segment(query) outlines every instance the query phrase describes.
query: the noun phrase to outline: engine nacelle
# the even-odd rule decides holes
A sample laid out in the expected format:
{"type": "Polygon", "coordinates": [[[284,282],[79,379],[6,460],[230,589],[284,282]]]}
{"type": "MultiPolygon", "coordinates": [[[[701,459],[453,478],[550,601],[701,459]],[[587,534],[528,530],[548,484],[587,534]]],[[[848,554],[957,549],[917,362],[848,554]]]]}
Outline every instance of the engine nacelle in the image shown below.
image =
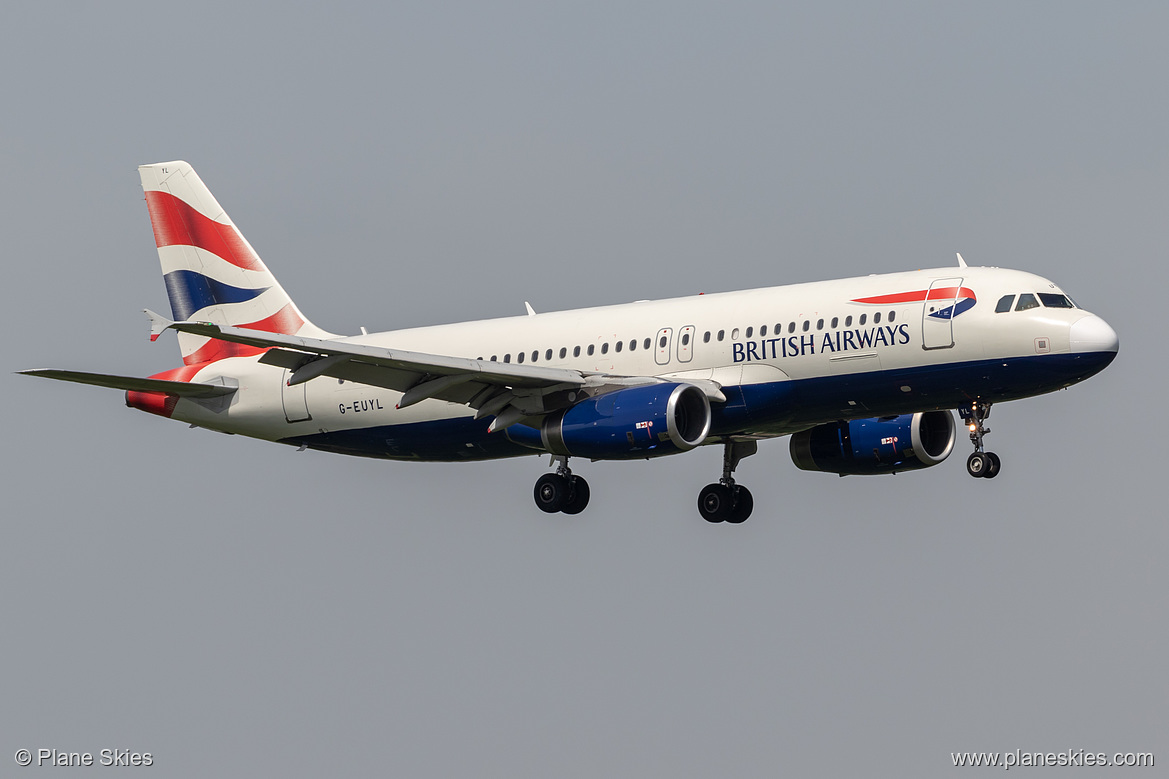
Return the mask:
{"type": "Polygon", "coordinates": [[[548,415],[538,429],[522,425],[514,425],[507,430],[508,437],[517,443],[545,450],[553,454],[602,459],[639,459],[688,451],[702,444],[711,429],[711,409],[706,393],[694,385],[682,383],[663,383],[621,389],[586,399],[565,410],[548,415]]]}
{"type": "Polygon", "coordinates": [[[956,427],[951,411],[937,410],[893,417],[844,421],[826,424],[792,435],[789,448],[793,461],[800,469],[850,475],[870,475],[925,468],[941,463],[951,454],[956,438],[956,427]]]}

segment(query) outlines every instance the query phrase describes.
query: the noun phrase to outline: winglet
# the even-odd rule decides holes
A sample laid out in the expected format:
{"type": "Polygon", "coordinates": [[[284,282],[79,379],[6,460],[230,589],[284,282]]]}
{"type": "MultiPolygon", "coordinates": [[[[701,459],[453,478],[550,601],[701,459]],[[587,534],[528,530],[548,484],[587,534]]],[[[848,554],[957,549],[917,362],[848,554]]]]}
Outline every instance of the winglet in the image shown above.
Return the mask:
{"type": "Polygon", "coordinates": [[[174,321],[149,309],[143,309],[144,312],[150,320],[150,340],[153,342],[167,329],[174,324],[174,321]]]}
{"type": "Polygon", "coordinates": [[[524,303],[528,316],[535,316],[536,313],[532,307],[529,302],[525,301],[524,303]]]}
{"type": "Polygon", "coordinates": [[[960,253],[956,253],[958,263],[960,267],[965,268],[969,266],[967,264],[960,253]]]}

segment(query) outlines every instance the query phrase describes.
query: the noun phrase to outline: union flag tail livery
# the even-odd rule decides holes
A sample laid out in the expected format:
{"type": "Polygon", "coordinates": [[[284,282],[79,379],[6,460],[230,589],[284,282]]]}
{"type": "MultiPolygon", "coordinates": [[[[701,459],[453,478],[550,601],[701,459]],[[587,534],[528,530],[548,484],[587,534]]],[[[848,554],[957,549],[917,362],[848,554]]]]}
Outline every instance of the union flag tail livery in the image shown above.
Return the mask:
{"type": "MultiPolygon", "coordinates": [[[[182,160],[141,166],[139,172],[173,316],[176,321],[197,320],[267,332],[323,338],[332,337],[305,318],[190,165],[182,160]]],[[[178,338],[184,365],[194,365],[230,357],[258,354],[262,348],[215,340],[180,332],[178,338]]]]}
{"type": "Polygon", "coordinates": [[[557,470],[539,477],[532,494],[541,511],[578,514],[591,499],[588,483],[569,469],[569,459],[626,460],[679,454],[707,444],[723,446],[722,477],[699,492],[698,511],[706,521],[740,523],[752,512],[753,497],[733,476],[737,465],[768,439],[790,435],[790,456],[799,469],[844,475],[873,475],[927,469],[947,460],[959,437],[952,410],[965,421],[973,449],[966,462],[970,476],[998,476],[1002,461],[983,447],[991,405],[1070,387],[1108,367],[1118,351],[1118,335],[1103,319],[1080,308],[1051,281],[1026,272],[988,267],[950,267],[549,313],[504,318],[353,336],[334,336],[307,321],[187,162],[168,162],[139,168],[174,321],[150,312],[152,341],[167,330],[177,331],[184,365],[146,378],[51,369],[23,370],[25,374],[125,390],[129,406],[200,427],[321,451],[392,460],[479,460],[526,455],[551,455],[557,470]]]}

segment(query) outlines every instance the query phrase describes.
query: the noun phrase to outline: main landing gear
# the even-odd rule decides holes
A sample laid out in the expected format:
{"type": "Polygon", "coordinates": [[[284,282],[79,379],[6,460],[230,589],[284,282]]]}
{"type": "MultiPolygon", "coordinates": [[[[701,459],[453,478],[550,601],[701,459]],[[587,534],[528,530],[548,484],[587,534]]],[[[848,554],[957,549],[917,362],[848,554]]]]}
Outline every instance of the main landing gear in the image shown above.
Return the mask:
{"type": "Polygon", "coordinates": [[[590,496],[589,486],[584,478],[572,474],[568,464],[568,458],[563,456],[553,457],[558,463],[556,472],[543,475],[537,481],[534,488],[534,499],[538,508],[547,513],[555,513],[560,512],[572,515],[581,513],[588,504],[590,496]]]}
{"type": "Polygon", "coordinates": [[[735,483],[733,473],[741,459],[757,453],[757,442],[753,440],[746,441],[728,441],[724,444],[723,475],[718,483],[708,485],[701,490],[698,497],[698,508],[702,517],[711,523],[726,522],[738,524],[745,521],[753,511],[753,497],[748,489],[735,483]]]}
{"type": "Polygon", "coordinates": [[[994,478],[1001,471],[1001,461],[996,453],[984,451],[983,438],[991,430],[983,424],[990,414],[991,404],[975,402],[959,408],[959,413],[966,422],[975,451],[967,460],[967,469],[969,474],[974,477],[985,478],[994,478]]]}

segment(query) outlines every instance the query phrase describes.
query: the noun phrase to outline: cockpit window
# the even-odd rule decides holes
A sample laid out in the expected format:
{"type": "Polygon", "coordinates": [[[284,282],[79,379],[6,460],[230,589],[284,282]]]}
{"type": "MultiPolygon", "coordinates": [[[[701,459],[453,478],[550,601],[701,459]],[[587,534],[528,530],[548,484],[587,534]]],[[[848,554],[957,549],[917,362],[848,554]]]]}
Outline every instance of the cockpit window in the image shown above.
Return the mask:
{"type": "Polygon", "coordinates": [[[1025,293],[1019,296],[1019,301],[1015,309],[1017,311],[1022,311],[1034,308],[1039,307],[1039,303],[1034,295],[1030,293],[1025,293]]]}
{"type": "Polygon", "coordinates": [[[1009,312],[1015,299],[1015,295],[1006,295],[999,299],[995,311],[997,313],[1009,312]]]}
{"type": "Polygon", "coordinates": [[[1054,308],[1074,308],[1073,304],[1066,295],[1051,293],[1038,293],[1039,299],[1045,307],[1054,308]]]}

